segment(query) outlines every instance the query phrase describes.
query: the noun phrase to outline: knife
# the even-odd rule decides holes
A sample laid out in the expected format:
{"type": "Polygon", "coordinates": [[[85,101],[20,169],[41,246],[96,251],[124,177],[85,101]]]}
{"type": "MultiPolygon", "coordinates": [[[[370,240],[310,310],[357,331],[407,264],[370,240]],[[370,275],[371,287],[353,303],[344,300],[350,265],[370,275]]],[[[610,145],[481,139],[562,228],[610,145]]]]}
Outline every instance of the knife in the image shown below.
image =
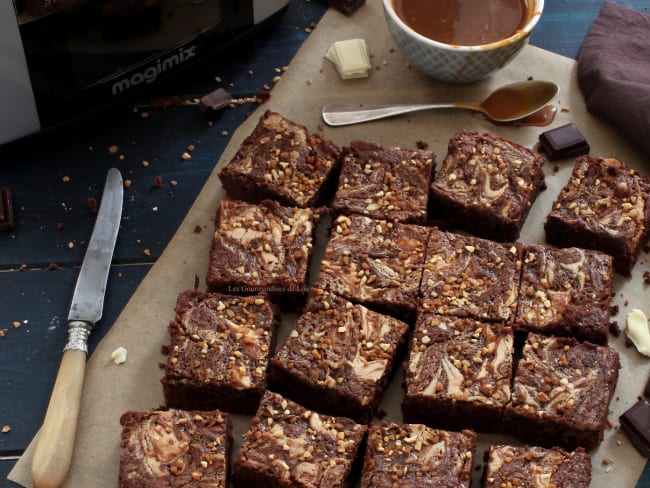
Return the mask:
{"type": "Polygon", "coordinates": [[[43,424],[40,431],[32,462],[32,478],[35,488],[57,488],[63,484],[71,464],[88,349],[87,344],[88,338],[95,324],[102,317],[105,290],[122,214],[123,196],[123,184],[120,172],[113,167],[108,172],[98,214],[77,280],[68,317],[68,341],[65,347],[43,424]]]}

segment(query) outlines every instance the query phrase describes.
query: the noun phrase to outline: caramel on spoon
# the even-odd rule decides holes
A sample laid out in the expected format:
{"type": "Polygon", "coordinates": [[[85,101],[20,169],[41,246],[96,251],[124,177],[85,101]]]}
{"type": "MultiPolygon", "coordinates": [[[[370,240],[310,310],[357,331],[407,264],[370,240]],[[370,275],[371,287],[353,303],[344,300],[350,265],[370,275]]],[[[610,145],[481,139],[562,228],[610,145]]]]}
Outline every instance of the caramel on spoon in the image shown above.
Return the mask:
{"type": "Polygon", "coordinates": [[[540,110],[555,98],[559,92],[559,86],[553,82],[530,80],[506,85],[497,89],[481,102],[460,102],[438,103],[404,104],[362,105],[356,104],[327,104],[322,107],[322,117],[324,122],[331,126],[342,126],[380,119],[402,114],[418,111],[441,108],[458,108],[472,110],[481,112],[493,121],[500,122],[510,122],[522,119],[540,110]]]}

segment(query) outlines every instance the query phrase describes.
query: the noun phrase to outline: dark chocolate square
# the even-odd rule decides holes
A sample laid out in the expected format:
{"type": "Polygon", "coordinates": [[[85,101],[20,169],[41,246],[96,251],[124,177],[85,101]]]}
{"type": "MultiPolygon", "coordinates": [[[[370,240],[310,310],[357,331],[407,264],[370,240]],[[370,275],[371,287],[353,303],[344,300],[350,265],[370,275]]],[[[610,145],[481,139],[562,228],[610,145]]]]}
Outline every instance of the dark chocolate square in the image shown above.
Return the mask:
{"type": "Polygon", "coordinates": [[[636,403],[622,414],[619,419],[623,430],[626,433],[632,444],[643,457],[650,457],[650,403],[644,399],[639,399],[636,403]]]}
{"type": "Polygon", "coordinates": [[[539,137],[540,149],[544,151],[550,161],[554,160],[580,156],[589,153],[590,147],[588,143],[574,123],[570,123],[541,133],[539,137]]]}

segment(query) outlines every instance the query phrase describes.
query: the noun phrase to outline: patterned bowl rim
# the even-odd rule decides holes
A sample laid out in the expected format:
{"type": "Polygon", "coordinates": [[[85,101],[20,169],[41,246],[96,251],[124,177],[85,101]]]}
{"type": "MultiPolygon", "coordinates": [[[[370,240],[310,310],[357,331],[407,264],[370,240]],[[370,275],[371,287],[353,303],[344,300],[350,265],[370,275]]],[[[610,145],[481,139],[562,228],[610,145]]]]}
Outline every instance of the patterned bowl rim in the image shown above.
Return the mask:
{"type": "Polygon", "coordinates": [[[528,21],[522,29],[518,29],[514,34],[507,38],[485,44],[472,46],[447,44],[433,40],[422,35],[415,31],[402,21],[395,11],[393,4],[394,0],[382,0],[385,12],[389,15],[392,21],[399,26],[402,31],[419,41],[430,46],[446,50],[470,52],[473,51],[487,51],[497,49],[517,42],[524,38],[528,37],[539,20],[544,9],[544,0],[526,0],[533,3],[534,9],[528,21]]]}

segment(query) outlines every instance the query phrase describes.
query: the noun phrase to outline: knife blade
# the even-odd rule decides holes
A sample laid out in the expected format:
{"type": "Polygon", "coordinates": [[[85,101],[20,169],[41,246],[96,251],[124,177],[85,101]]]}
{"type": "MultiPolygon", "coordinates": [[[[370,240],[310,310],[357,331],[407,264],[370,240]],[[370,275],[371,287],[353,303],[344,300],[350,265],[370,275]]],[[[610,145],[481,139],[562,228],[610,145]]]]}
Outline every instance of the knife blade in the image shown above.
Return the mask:
{"type": "Polygon", "coordinates": [[[65,347],[43,424],[40,430],[32,462],[32,478],[35,488],[57,488],[63,484],[71,464],[88,349],[87,344],[90,333],[102,315],[105,291],[122,214],[123,198],[123,184],[120,172],[113,167],[108,172],[96,220],[76,283],[68,317],[68,340],[65,347]]]}

